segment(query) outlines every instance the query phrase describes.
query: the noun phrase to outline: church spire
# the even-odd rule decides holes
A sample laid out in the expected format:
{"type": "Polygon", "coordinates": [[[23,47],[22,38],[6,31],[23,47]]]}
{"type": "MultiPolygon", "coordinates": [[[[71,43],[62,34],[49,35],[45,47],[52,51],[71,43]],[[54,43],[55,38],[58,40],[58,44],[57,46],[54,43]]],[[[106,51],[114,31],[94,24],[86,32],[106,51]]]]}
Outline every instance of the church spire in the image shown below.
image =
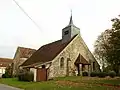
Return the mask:
{"type": "Polygon", "coordinates": [[[71,11],[71,15],[69,25],[73,25],[72,14],[72,9],[71,11]]]}
{"type": "Polygon", "coordinates": [[[72,16],[72,12],[71,10],[71,14],[69,23],[66,27],[62,29],[62,43],[68,42],[69,41],[76,35],[80,34],[80,29],[73,24],[72,16]]]}

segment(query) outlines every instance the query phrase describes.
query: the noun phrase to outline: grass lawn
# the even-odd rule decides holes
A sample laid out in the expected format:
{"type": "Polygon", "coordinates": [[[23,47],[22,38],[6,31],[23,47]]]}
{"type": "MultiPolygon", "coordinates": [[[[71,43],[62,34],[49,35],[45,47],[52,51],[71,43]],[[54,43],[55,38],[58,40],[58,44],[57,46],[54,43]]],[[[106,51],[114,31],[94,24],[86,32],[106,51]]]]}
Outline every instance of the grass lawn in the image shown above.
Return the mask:
{"type": "Polygon", "coordinates": [[[56,78],[53,80],[42,82],[26,82],[18,81],[17,78],[12,78],[0,79],[0,83],[6,84],[12,86],[20,88],[27,90],[120,90],[120,78],[101,78],[93,77],[95,78],[91,77],[84,77],[77,76],[73,77],[66,77],[56,78]]]}

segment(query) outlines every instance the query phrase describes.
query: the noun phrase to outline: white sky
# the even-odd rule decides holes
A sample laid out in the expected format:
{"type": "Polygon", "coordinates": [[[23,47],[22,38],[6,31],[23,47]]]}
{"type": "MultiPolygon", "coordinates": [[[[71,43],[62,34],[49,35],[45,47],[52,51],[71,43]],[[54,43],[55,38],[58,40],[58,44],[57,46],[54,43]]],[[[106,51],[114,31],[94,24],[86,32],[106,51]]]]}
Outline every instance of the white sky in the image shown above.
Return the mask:
{"type": "Polygon", "coordinates": [[[118,16],[120,13],[120,0],[16,0],[19,4],[38,25],[39,25],[40,29],[37,28],[31,21],[19,8],[13,1],[14,0],[0,0],[0,57],[8,57],[13,58],[15,52],[17,47],[20,46],[38,49],[40,47],[45,44],[61,39],[62,35],[62,28],[64,28],[67,24],[68,26],[70,15],[70,11],[72,8],[73,17],[73,21],[76,26],[80,28],[81,35],[91,51],[93,51],[93,45],[98,35],[103,31],[111,27],[111,19],[118,16]]]}

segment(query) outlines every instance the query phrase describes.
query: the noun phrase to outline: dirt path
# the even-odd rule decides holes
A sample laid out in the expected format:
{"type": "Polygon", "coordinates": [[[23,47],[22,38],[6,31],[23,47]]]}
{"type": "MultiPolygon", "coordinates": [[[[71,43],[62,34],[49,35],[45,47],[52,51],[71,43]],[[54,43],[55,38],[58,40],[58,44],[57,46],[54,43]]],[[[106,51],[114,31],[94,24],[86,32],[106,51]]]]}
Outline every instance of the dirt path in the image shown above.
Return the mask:
{"type": "Polygon", "coordinates": [[[89,86],[90,84],[90,86],[94,85],[99,86],[103,86],[111,88],[110,90],[120,90],[120,85],[117,85],[107,84],[93,83],[89,83],[81,82],[67,81],[57,81],[55,82],[59,85],[63,85],[64,87],[64,85],[77,87],[81,86],[86,87],[84,86],[89,86]]]}

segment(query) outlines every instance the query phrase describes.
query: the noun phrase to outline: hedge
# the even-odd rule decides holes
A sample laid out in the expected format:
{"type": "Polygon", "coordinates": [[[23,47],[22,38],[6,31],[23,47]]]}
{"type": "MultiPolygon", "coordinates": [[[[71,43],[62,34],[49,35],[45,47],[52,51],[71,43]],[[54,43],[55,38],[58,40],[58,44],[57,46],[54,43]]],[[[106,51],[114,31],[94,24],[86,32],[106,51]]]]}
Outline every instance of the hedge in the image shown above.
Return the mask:
{"type": "Polygon", "coordinates": [[[19,73],[18,76],[18,80],[21,81],[33,81],[34,77],[34,74],[31,72],[25,72],[23,73],[19,73]]]}

